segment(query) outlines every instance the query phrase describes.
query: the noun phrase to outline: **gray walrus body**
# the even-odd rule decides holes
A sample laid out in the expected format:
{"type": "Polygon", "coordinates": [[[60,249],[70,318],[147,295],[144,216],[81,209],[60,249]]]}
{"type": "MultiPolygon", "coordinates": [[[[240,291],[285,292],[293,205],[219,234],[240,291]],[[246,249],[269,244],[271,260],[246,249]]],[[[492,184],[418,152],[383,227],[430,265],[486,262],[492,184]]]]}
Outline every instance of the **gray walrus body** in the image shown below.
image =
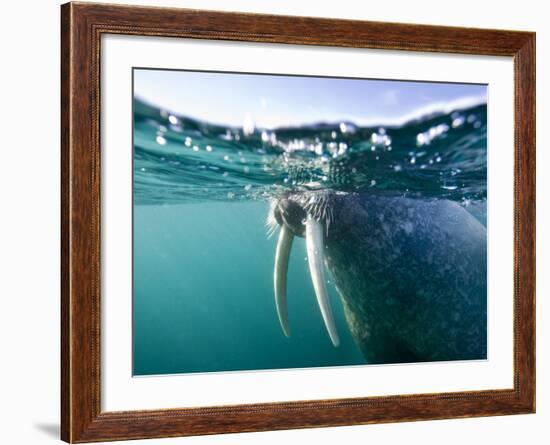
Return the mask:
{"type": "Polygon", "coordinates": [[[297,236],[309,235],[302,228],[305,224],[304,215],[318,219],[324,229],[323,257],[343,301],[347,321],[352,334],[368,363],[388,363],[480,359],[486,358],[486,299],[487,295],[486,230],[470,213],[452,201],[437,199],[430,200],[357,194],[324,193],[315,198],[292,196],[279,200],[275,212],[278,222],[297,236]]]}

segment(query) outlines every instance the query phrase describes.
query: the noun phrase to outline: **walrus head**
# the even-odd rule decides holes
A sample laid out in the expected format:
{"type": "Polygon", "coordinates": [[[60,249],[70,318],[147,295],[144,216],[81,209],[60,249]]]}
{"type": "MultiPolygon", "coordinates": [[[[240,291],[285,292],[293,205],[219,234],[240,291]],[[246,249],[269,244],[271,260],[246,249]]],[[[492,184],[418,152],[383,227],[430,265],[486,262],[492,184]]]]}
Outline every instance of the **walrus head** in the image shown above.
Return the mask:
{"type": "Polygon", "coordinates": [[[329,235],[330,225],[334,218],[332,202],[334,192],[304,192],[285,195],[273,201],[268,219],[268,225],[274,231],[278,225],[280,229],[275,256],[274,279],[274,292],[277,311],[282,330],[286,336],[290,336],[290,329],[288,319],[286,286],[289,259],[294,236],[304,237],[306,241],[307,256],[311,278],[319,307],[330,338],[335,347],[339,345],[339,339],[330,304],[326,283],[324,266],[325,248],[325,236],[329,235]]]}

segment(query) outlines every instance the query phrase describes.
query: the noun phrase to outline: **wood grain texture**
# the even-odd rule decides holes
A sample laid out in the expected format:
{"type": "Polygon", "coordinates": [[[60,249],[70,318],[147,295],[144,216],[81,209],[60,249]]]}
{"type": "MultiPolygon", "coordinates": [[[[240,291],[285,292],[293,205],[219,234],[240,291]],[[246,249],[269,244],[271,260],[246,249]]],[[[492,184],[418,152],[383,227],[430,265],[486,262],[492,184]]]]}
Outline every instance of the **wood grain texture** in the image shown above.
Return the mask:
{"type": "Polygon", "coordinates": [[[526,32],[397,24],[341,20],[95,4],[68,3],[61,7],[61,149],[62,242],[61,247],[61,437],[68,442],[83,442],[329,426],[527,413],[535,411],[535,34],[526,32]],[[329,46],[508,56],[515,58],[515,152],[514,389],[503,390],[327,400],[217,407],[121,412],[101,412],[100,389],[100,168],[100,38],[103,33],[213,39],[329,46]]]}

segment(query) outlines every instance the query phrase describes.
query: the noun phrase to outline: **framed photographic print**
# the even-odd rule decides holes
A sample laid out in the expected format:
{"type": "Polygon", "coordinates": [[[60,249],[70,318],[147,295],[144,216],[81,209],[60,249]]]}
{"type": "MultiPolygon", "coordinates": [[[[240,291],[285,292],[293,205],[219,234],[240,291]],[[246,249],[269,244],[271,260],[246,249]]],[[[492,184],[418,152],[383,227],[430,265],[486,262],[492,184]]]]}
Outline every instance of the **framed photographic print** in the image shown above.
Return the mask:
{"type": "Polygon", "coordinates": [[[526,413],[535,411],[535,33],[144,7],[70,3],[62,5],[62,439],[69,443],[526,413]]]}

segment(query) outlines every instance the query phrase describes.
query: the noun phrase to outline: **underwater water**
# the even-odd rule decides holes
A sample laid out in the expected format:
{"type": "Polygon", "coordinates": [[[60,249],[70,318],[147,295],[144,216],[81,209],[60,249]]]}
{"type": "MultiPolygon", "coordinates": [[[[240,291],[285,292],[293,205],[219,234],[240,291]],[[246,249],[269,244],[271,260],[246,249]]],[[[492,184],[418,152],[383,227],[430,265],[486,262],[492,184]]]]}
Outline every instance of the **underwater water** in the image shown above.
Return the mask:
{"type": "Polygon", "coordinates": [[[290,261],[288,283],[288,309],[292,336],[286,339],[279,324],[273,294],[273,274],[276,237],[268,237],[266,222],[270,200],[287,191],[329,189],[347,192],[364,192],[432,199],[449,199],[457,202],[486,225],[487,132],[486,105],[444,113],[435,113],[397,127],[359,127],[350,122],[323,123],[300,127],[261,130],[248,121],[241,127],[225,127],[173,114],[136,99],[134,103],[134,245],[133,375],[293,368],[366,364],[350,334],[339,297],[328,276],[328,287],[341,344],[335,349],[327,335],[310,278],[303,239],[296,237],[290,261]]]}

